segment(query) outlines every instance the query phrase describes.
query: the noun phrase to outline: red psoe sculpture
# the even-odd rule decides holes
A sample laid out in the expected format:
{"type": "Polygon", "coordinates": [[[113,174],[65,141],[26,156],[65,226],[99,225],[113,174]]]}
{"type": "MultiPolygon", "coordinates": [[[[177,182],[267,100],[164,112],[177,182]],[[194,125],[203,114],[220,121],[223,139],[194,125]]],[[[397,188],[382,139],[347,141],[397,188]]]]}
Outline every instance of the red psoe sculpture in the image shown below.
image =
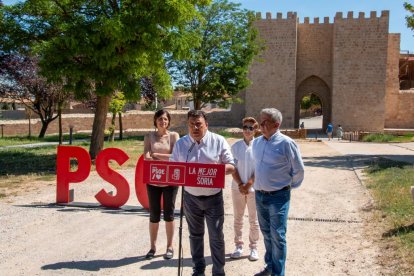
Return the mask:
{"type": "Polygon", "coordinates": [[[90,156],[88,152],[83,148],[74,146],[58,146],[57,153],[57,186],[56,203],[69,203],[69,183],[76,183],[84,181],[88,177],[90,172],[91,162],[90,156]],[[70,163],[71,159],[76,159],[78,164],[76,171],[70,171],[70,163]]]}
{"type": "Polygon", "coordinates": [[[121,150],[116,148],[108,148],[101,151],[98,155],[96,161],[96,169],[101,178],[105,180],[111,184],[115,187],[117,191],[115,195],[108,194],[103,188],[94,196],[102,206],[113,208],[117,208],[124,205],[128,200],[130,193],[129,185],[126,179],[121,175],[109,167],[109,161],[114,160],[120,165],[124,164],[129,158],[127,154],[121,150]]]}

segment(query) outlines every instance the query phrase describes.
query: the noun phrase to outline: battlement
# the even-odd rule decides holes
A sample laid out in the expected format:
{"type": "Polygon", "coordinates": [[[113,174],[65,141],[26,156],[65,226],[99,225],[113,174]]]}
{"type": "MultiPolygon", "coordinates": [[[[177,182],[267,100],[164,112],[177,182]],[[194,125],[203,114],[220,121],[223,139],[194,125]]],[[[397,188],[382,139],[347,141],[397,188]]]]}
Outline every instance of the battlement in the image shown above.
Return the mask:
{"type": "Polygon", "coordinates": [[[383,10],[380,15],[381,16],[377,17],[377,12],[375,11],[371,11],[369,17],[365,17],[365,13],[363,12],[359,12],[358,17],[354,17],[354,13],[352,11],[348,11],[347,13],[347,17],[346,18],[344,17],[342,12],[337,12],[334,19],[336,20],[339,19],[368,19],[385,18],[389,18],[389,11],[387,10],[383,10]]]}
{"type": "Polygon", "coordinates": [[[281,13],[276,13],[276,18],[272,18],[272,14],[270,12],[266,12],[265,17],[266,18],[262,18],[262,16],[261,12],[257,12],[256,15],[256,19],[269,20],[282,20],[293,19],[297,19],[297,13],[295,12],[288,12],[286,18],[283,18],[283,14],[281,13]]]}
{"type": "MultiPolygon", "coordinates": [[[[334,18],[334,21],[339,20],[363,19],[389,18],[389,10],[383,10],[378,18],[376,11],[371,11],[368,18],[366,17],[364,12],[359,12],[358,17],[354,17],[354,11],[348,11],[345,18],[342,12],[337,12],[334,18]]],[[[285,18],[282,13],[276,13],[276,17],[272,17],[272,13],[266,12],[264,19],[261,12],[256,12],[256,18],[260,20],[281,20],[298,19],[296,12],[288,12],[285,18]]],[[[318,17],[313,18],[313,24],[330,24],[330,17],[324,17],[322,23],[318,17]]],[[[304,20],[303,24],[311,24],[309,17],[304,17],[304,20]]]]}

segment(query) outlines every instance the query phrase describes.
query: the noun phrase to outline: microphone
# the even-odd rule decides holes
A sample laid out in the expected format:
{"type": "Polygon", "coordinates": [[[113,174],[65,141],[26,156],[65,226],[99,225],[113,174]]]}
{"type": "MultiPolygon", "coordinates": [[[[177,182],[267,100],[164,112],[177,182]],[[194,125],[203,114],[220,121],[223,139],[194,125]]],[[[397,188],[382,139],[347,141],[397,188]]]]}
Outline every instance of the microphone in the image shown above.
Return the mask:
{"type": "Polygon", "coordinates": [[[188,161],[188,159],[189,155],[193,149],[195,145],[195,143],[194,141],[188,151],[186,159],[186,164],[188,161]]]}
{"type": "MultiPolygon", "coordinates": [[[[181,276],[182,274],[182,264],[183,260],[182,255],[183,257],[182,242],[182,226],[183,216],[184,210],[183,212],[184,200],[184,186],[182,186],[181,191],[181,199],[180,216],[179,235],[179,247],[178,266],[178,275],[181,276]]],[[[189,149],[187,153],[186,162],[187,164],[189,156],[189,155],[193,149],[196,143],[197,142],[193,142],[189,149]]]]}

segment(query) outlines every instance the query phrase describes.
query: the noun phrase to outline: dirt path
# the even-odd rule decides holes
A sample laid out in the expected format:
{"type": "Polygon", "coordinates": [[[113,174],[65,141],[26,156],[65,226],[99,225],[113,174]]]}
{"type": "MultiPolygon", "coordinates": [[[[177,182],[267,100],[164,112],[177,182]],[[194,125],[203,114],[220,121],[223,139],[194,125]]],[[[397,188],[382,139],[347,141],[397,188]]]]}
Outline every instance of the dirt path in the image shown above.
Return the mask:
{"type": "MultiPolygon", "coordinates": [[[[0,200],[0,275],[177,275],[178,231],[176,233],[175,245],[176,253],[174,259],[167,261],[162,258],[165,248],[165,233],[162,223],[160,228],[157,257],[152,260],[145,260],[144,256],[149,248],[148,227],[148,213],[137,207],[138,203],[133,190],[127,204],[136,208],[131,211],[90,208],[55,207],[55,183],[26,183],[30,185],[38,185],[39,189],[17,196],[0,200]]],[[[287,275],[381,275],[390,272],[380,265],[379,257],[381,253],[373,238],[368,221],[370,213],[363,211],[363,207],[370,203],[371,198],[352,168],[350,159],[323,143],[305,142],[300,144],[306,167],[305,181],[299,189],[293,191],[288,226],[288,248],[287,275]]],[[[232,210],[230,188],[230,177],[227,176],[225,194],[225,233],[227,260],[225,268],[227,275],[252,275],[263,268],[263,244],[261,239],[259,250],[260,260],[252,263],[246,257],[235,261],[228,258],[234,248],[233,241],[232,210]]],[[[75,189],[75,201],[97,203],[93,196],[103,187],[110,188],[110,184],[104,184],[96,174],[92,174],[84,183],[72,185],[75,189]]],[[[187,226],[184,222],[183,240],[184,256],[184,275],[191,275],[191,261],[189,251],[187,226]]],[[[134,170],[126,170],[121,172],[129,181],[133,187],[134,170]]],[[[207,275],[211,275],[211,260],[206,238],[207,275]]],[[[247,233],[247,221],[245,221],[245,233],[247,233]]],[[[181,205],[178,199],[177,208],[181,205]]]]}

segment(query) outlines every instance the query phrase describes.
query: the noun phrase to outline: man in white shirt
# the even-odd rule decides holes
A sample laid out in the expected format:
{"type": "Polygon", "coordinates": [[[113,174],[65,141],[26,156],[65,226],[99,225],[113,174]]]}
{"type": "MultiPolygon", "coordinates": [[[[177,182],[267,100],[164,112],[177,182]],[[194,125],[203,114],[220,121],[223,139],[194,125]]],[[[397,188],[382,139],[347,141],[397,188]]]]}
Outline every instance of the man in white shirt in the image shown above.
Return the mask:
{"type": "MultiPolygon", "coordinates": [[[[224,269],[225,261],[225,249],[223,228],[224,218],[224,205],[222,189],[218,188],[209,188],[185,187],[184,192],[184,211],[190,234],[190,243],[193,265],[193,275],[204,275],[206,264],[204,256],[204,231],[205,233],[204,221],[206,221],[209,234],[210,248],[213,265],[212,271],[214,275],[225,275],[224,269]]],[[[177,162],[206,163],[213,164],[225,164],[226,174],[232,174],[235,169],[234,162],[230,147],[224,137],[208,131],[208,124],[206,114],[200,110],[192,110],[188,112],[188,126],[189,134],[179,139],[175,145],[170,160],[177,162]]]]}

